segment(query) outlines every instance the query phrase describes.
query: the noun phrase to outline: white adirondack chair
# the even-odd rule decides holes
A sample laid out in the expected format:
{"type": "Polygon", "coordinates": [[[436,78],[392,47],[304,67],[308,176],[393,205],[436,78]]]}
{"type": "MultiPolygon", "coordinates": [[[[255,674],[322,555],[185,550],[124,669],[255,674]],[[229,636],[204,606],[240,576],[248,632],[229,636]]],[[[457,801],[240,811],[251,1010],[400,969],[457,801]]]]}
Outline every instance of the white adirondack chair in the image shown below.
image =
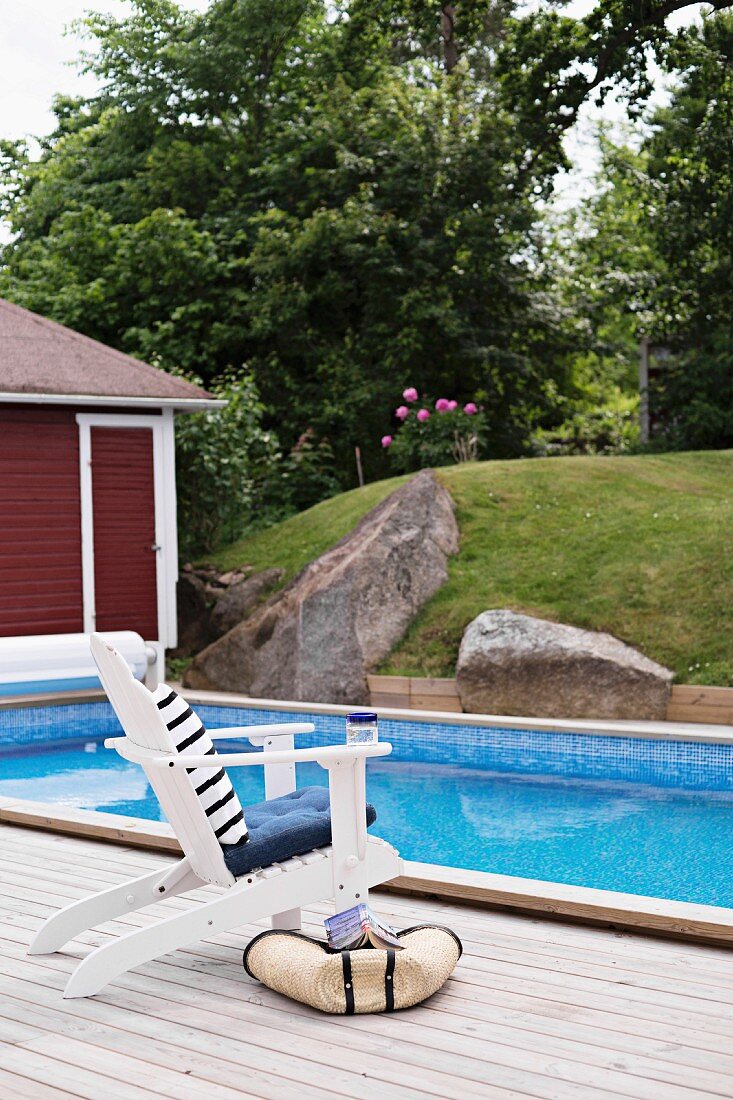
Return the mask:
{"type": "Polygon", "coordinates": [[[150,691],[134,679],[124,659],[99,635],[92,635],[91,645],[104,687],[126,735],[104,741],[126,759],[141,765],[183,849],[184,857],[170,869],[155,871],[67,906],[45,922],[30,945],[29,954],[54,953],[78,933],[170,897],[210,884],[223,888],[207,902],[130,932],[90,953],[72,973],[63,995],[68,998],[91,996],[120,974],[190,943],[268,917],[276,928],[299,928],[301,907],[333,897],[337,912],[368,899],[368,888],[401,874],[402,862],[394,847],[367,833],[365,809],[365,759],[391,753],[388,743],[294,749],[294,734],[313,732],[313,725],[302,723],[228,728],[209,731],[214,739],[246,737],[263,752],[241,752],[200,757],[172,752],[168,732],[150,691]],[[328,771],[333,844],[235,878],[226,866],[222,851],[185,769],[249,766],[264,766],[267,800],[295,791],[295,763],[315,761],[328,771]]]}

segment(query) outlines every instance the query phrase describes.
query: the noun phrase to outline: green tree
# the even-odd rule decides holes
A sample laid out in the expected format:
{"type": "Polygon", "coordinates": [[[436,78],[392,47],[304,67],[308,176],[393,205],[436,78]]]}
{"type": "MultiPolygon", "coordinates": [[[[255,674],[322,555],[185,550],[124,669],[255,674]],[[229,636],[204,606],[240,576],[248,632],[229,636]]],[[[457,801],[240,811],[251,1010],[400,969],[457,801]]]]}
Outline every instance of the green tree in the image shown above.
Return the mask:
{"type": "Polygon", "coordinates": [[[353,445],[361,444],[369,477],[383,472],[383,410],[396,388],[410,384],[482,402],[495,455],[522,454],[535,427],[558,420],[559,396],[568,390],[576,335],[553,279],[537,205],[565,160],[560,141],[583,99],[620,79],[637,98],[646,92],[643,57],[647,45],[668,48],[662,17],[682,3],[602,0],[586,19],[575,20],[551,10],[519,15],[512,0],[453,5],[414,0],[357,0],[337,5],[318,0],[216,0],[202,13],[183,11],[171,0],[137,0],[128,19],[93,14],[85,21],[92,48],[83,63],[101,79],[102,91],[86,100],[57,100],[57,128],[43,143],[39,161],[19,145],[4,144],[5,209],[14,237],[1,256],[0,293],[136,355],[196,373],[210,384],[233,364],[246,364],[266,405],[265,419],[289,452],[305,432],[320,456],[332,451],[342,485],[353,481],[353,445]]]}
{"type": "Polygon", "coordinates": [[[663,415],[662,445],[679,449],[733,447],[733,15],[723,13],[703,20],[693,33],[679,42],[671,61],[682,74],[669,107],[654,117],[654,132],[648,142],[649,173],[648,206],[650,225],[661,266],[672,276],[658,282],[652,301],[654,312],[653,338],[669,345],[674,353],[650,396],[663,415]]]}
{"type": "Polygon", "coordinates": [[[667,68],[678,74],[670,103],[651,117],[649,133],[639,153],[604,142],[604,157],[597,193],[563,224],[559,233],[563,297],[576,313],[584,345],[574,364],[574,380],[580,391],[569,402],[574,417],[601,404],[621,412],[620,396],[635,390],[637,346],[642,335],[672,350],[650,396],[664,427],[654,446],[685,448],[733,446],[733,75],[733,16],[721,12],[682,34],[666,53],[667,68]]]}
{"type": "Polygon", "coordinates": [[[274,520],[281,518],[288,508],[278,508],[283,498],[272,500],[273,486],[278,486],[282,463],[277,438],[263,427],[264,408],[251,375],[224,377],[212,387],[215,396],[227,402],[222,408],[188,415],[179,422],[176,434],[177,488],[179,523],[179,548],[183,559],[199,556],[237,538],[246,530],[261,525],[264,511],[274,520]]]}
{"type": "Polygon", "coordinates": [[[712,333],[729,331],[733,312],[733,15],[726,13],[707,18],[678,42],[669,62],[681,74],[669,106],[654,115],[654,132],[646,144],[649,165],[648,214],[660,258],[673,277],[660,283],[654,299],[657,333],[687,348],[706,345],[712,333]]]}
{"type": "Polygon", "coordinates": [[[560,422],[543,428],[534,435],[534,449],[539,454],[602,453],[627,450],[638,442],[638,377],[639,339],[652,329],[654,316],[651,301],[667,273],[655,247],[643,196],[648,184],[647,156],[625,145],[615,145],[603,131],[599,134],[601,159],[592,194],[576,206],[554,215],[553,246],[550,253],[554,282],[575,339],[570,381],[557,402],[560,422]]]}

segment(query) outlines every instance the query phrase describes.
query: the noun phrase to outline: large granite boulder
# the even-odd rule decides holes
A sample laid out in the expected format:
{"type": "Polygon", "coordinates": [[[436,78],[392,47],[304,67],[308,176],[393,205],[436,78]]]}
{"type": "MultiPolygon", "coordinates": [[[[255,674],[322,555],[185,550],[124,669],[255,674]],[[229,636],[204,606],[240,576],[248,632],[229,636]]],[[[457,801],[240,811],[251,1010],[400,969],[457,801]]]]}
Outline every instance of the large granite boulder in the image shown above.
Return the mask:
{"type": "Polygon", "coordinates": [[[458,692],[464,711],[538,717],[618,719],[664,719],[674,674],[607,633],[588,631],[505,610],[488,610],[478,616],[468,625],[461,643],[456,672],[458,692]]]}
{"type": "Polygon", "coordinates": [[[185,684],[196,688],[230,690],[265,698],[357,704],[368,703],[367,672],[389,653],[424,603],[437,591],[447,578],[447,557],[458,550],[458,532],[452,499],[430,471],[422,471],[371,510],[351,533],[305,569],[245,621],[201,652],[186,673],[185,684]]]}

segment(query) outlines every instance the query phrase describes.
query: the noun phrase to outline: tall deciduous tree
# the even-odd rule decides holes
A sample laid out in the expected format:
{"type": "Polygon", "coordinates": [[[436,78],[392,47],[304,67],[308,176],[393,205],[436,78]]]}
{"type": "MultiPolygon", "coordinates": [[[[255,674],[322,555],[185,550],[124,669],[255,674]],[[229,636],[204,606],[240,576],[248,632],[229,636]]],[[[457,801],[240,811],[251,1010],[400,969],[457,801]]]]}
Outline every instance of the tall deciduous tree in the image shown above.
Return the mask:
{"type": "Polygon", "coordinates": [[[638,155],[605,142],[605,156],[597,193],[565,226],[563,282],[565,296],[581,320],[588,352],[582,366],[591,393],[608,395],[608,383],[623,383],[624,367],[635,388],[636,345],[641,335],[672,350],[651,394],[663,431],[653,445],[689,448],[733,446],[733,15],[722,13],[707,17],[672,44],[665,62],[677,75],[670,104],[652,115],[650,132],[638,155]]]}
{"type": "Polygon", "coordinates": [[[58,100],[57,125],[34,162],[20,145],[3,147],[6,168],[5,209],[16,236],[3,252],[0,293],[135,354],[215,379],[229,366],[248,365],[286,448],[309,429],[313,440],[329,439],[346,483],[354,444],[362,444],[370,476],[379,473],[385,408],[406,384],[482,399],[492,454],[520,454],[533,426],[551,414],[566,383],[573,338],[543,262],[536,206],[563,160],[560,140],[584,97],[617,77],[643,94],[643,50],[667,40],[662,25],[669,1],[602,0],[585,21],[547,11],[519,17],[511,0],[441,3],[424,0],[356,0],[335,4],[317,0],[215,0],[204,13],[183,12],[172,0],[138,0],[129,19],[92,15],[85,21],[93,48],[85,63],[101,79],[101,92],[86,100],[58,100]]]}
{"type": "Polygon", "coordinates": [[[650,192],[649,210],[651,226],[661,262],[672,277],[660,283],[655,302],[656,337],[668,343],[675,353],[667,373],[661,378],[657,404],[666,411],[664,443],[680,448],[733,447],[733,16],[727,13],[704,19],[700,28],[679,41],[670,61],[682,75],[669,108],[656,114],[654,133],[648,143],[650,192]]]}

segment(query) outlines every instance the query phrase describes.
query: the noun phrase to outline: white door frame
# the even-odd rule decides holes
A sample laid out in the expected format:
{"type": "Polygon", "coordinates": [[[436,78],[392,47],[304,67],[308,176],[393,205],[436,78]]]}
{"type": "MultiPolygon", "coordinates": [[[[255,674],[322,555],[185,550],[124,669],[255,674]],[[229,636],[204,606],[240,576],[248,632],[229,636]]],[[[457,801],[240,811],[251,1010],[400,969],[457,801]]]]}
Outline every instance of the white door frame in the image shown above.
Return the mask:
{"type": "Polygon", "coordinates": [[[145,428],[152,429],[154,481],[155,541],[157,548],[156,556],[157,611],[158,637],[147,641],[159,641],[166,649],[177,645],[176,583],[178,578],[178,563],[173,410],[163,408],[160,415],[77,413],[76,420],[79,427],[79,442],[81,513],[81,530],[84,632],[95,631],[94,529],[92,483],[91,427],[126,428],[145,428]]]}

